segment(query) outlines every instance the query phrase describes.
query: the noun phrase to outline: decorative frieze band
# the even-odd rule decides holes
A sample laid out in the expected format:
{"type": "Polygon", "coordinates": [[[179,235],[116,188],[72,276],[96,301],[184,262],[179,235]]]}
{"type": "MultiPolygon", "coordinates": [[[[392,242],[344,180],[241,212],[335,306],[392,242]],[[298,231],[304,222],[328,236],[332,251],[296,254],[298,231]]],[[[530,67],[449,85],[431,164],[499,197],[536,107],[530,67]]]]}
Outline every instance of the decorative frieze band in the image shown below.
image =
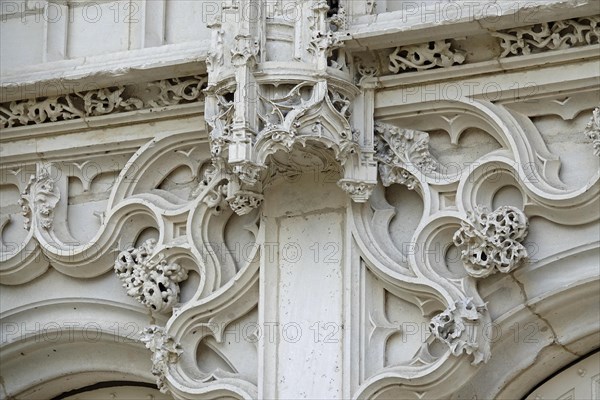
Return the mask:
{"type": "Polygon", "coordinates": [[[537,24],[524,27],[508,29],[503,31],[492,32],[492,35],[501,39],[501,46],[504,50],[501,57],[506,57],[518,55],[525,55],[552,50],[558,50],[581,46],[590,45],[599,43],[600,37],[600,16],[587,17],[537,24]]]}
{"type": "MultiPolygon", "coordinates": [[[[600,43],[600,16],[586,17],[536,24],[523,27],[507,29],[489,33],[494,37],[498,38],[501,51],[497,57],[502,58],[524,55],[591,45],[600,43]]],[[[391,51],[387,49],[388,69],[393,74],[426,70],[436,68],[444,68],[471,62],[467,57],[467,51],[455,48],[454,42],[448,39],[397,47],[391,51]]],[[[468,50],[469,42],[464,40],[463,47],[468,50]]],[[[358,71],[363,76],[363,72],[358,71]]]]}
{"type": "Polygon", "coordinates": [[[417,71],[430,69],[440,67],[447,67],[464,63],[465,59],[465,53],[460,50],[452,49],[452,43],[448,40],[441,40],[415,45],[397,47],[389,56],[389,70],[393,73],[398,73],[406,71],[417,71]]]}
{"type": "Polygon", "coordinates": [[[0,126],[4,129],[14,127],[92,117],[135,110],[149,109],[203,101],[204,97],[203,91],[206,87],[207,78],[202,76],[191,76],[193,77],[173,78],[150,82],[140,85],[132,85],[97,89],[52,97],[18,100],[0,104],[0,126]]]}

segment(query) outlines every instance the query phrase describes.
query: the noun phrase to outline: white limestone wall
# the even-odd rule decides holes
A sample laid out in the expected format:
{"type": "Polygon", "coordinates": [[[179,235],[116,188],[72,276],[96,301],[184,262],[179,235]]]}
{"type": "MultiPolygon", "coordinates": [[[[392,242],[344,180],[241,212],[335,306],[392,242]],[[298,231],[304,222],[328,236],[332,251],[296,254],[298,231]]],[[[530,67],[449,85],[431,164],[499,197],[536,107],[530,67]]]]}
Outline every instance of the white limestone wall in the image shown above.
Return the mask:
{"type": "MultiPolygon", "coordinates": [[[[179,0],[173,1],[158,0],[72,1],[68,2],[20,0],[2,0],[0,16],[2,22],[0,26],[2,39],[1,67],[3,71],[7,71],[49,62],[115,53],[186,42],[201,42],[209,39],[210,34],[206,25],[209,17],[216,12],[215,2],[179,0]]],[[[127,58],[126,52],[120,55],[127,58]]]]}
{"type": "MultiPolygon", "coordinates": [[[[226,30],[208,29],[202,19],[212,11],[207,1],[15,2],[2,1],[2,132],[0,136],[0,307],[0,398],[44,399],[89,385],[93,390],[80,398],[104,397],[106,389],[93,389],[98,382],[123,381],[155,385],[176,399],[229,398],[518,399],[558,370],[596,350],[600,342],[598,258],[600,113],[599,46],[591,18],[600,13],[596,1],[560,0],[535,5],[510,2],[496,8],[463,7],[461,17],[440,23],[448,9],[431,7],[419,14],[408,1],[346,2],[349,19],[338,23],[342,39],[327,29],[324,6],[312,1],[308,19],[292,24],[268,21],[254,26],[220,19],[226,30]],[[567,24],[564,46],[515,44],[510,29],[526,26],[531,17],[567,24]],[[473,255],[456,238],[457,231],[476,240],[505,240],[473,255]],[[43,14],[60,8],[74,17],[47,24],[43,14]],[[483,8],[503,14],[472,20],[483,8]],[[507,54],[499,35],[514,45],[517,54],[507,54]],[[481,206],[499,220],[487,224],[481,206]],[[579,26],[588,36],[568,36],[579,26]],[[408,67],[406,54],[419,54],[408,67]],[[94,9],[101,18],[90,23],[94,9]]],[[[152,392],[124,388],[114,396],[152,392]]]]}

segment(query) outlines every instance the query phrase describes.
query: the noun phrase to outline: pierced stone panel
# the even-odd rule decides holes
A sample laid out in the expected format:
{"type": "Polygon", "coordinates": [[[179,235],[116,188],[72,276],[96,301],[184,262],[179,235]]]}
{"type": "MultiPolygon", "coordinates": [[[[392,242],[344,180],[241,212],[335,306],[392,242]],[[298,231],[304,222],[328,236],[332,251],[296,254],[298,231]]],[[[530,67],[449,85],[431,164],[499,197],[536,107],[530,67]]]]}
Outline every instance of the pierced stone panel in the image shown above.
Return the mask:
{"type": "Polygon", "coordinates": [[[154,311],[161,312],[169,311],[179,300],[179,283],[187,278],[187,271],[176,263],[167,261],[162,254],[155,255],[156,240],[149,239],[137,248],[130,248],[120,253],[115,262],[115,271],[123,283],[128,295],[134,298],[147,307],[154,311]]]}
{"type": "Polygon", "coordinates": [[[469,274],[474,277],[479,278],[487,277],[497,271],[507,273],[521,265],[527,257],[527,249],[520,243],[528,234],[528,219],[522,211],[514,207],[504,206],[492,212],[480,207],[469,215],[470,222],[462,222],[461,227],[454,236],[454,244],[461,249],[462,259],[469,274]]]}
{"type": "Polygon", "coordinates": [[[558,50],[581,46],[590,45],[599,43],[600,37],[600,16],[592,16],[573,19],[543,23],[524,27],[509,29],[492,33],[492,35],[502,39],[501,45],[503,49],[502,57],[517,55],[527,55],[544,51],[558,50]]]}
{"type": "Polygon", "coordinates": [[[206,86],[207,78],[200,76],[175,78],[149,82],[143,84],[103,88],[51,97],[43,97],[24,100],[19,100],[0,104],[0,125],[3,129],[21,126],[86,118],[128,111],[146,109],[152,109],[180,104],[204,101],[203,90],[206,86]]]}
{"type": "Polygon", "coordinates": [[[417,71],[443,67],[449,67],[453,65],[461,65],[465,60],[465,51],[456,50],[452,48],[453,44],[449,39],[445,41],[433,41],[421,44],[397,47],[389,56],[389,70],[393,73],[397,73],[407,71],[417,71]]]}
{"type": "Polygon", "coordinates": [[[485,305],[480,305],[476,304],[470,299],[460,300],[449,306],[446,310],[432,318],[429,327],[433,335],[438,339],[444,342],[450,347],[452,354],[457,355],[465,354],[472,355],[473,359],[472,363],[477,364],[488,361],[490,353],[480,346],[481,338],[481,330],[476,327],[480,324],[484,313],[488,313],[485,305]]]}

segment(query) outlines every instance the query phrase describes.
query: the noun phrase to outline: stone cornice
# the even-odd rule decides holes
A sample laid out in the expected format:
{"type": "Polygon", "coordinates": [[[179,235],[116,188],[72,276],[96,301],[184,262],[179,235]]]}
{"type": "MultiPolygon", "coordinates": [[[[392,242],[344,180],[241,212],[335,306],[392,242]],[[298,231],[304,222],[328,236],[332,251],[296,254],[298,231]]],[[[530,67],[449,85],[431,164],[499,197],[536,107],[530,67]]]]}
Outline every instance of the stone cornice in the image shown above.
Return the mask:
{"type": "Polygon", "coordinates": [[[3,70],[0,79],[0,102],[36,97],[41,95],[53,96],[80,91],[87,87],[103,87],[132,84],[143,79],[147,81],[166,79],[176,76],[201,74],[206,72],[205,67],[205,61],[208,51],[208,40],[167,45],[162,46],[52,62],[34,65],[16,70],[3,70]]]}
{"type": "Polygon", "coordinates": [[[502,30],[534,24],[597,14],[600,10],[599,5],[594,0],[559,0],[525,1],[510,0],[490,4],[480,1],[463,1],[458,4],[437,4],[419,8],[420,2],[407,5],[405,11],[399,11],[359,16],[349,23],[350,34],[343,38],[346,48],[351,51],[363,49],[367,47],[371,50],[383,49],[393,44],[398,46],[422,43],[424,36],[430,40],[439,40],[484,34],[490,31],[502,30]]]}
{"type": "Polygon", "coordinates": [[[373,86],[373,82],[396,82],[394,76],[401,75],[397,82],[403,85],[420,81],[450,79],[458,76],[475,75],[525,68],[538,65],[542,60],[544,65],[577,61],[590,58],[597,58],[600,46],[600,14],[595,16],[558,20],[516,28],[488,32],[478,36],[457,38],[453,36],[440,40],[435,40],[373,51],[358,51],[353,54],[354,60],[355,80],[363,86],[373,86]]]}
{"type": "MultiPolygon", "coordinates": [[[[282,23],[280,12],[259,20],[243,19],[243,2],[224,0],[222,17],[213,22],[207,74],[177,72],[177,67],[155,65],[130,82],[135,70],[127,70],[125,81],[48,97],[0,102],[4,128],[0,137],[3,184],[9,199],[0,218],[0,282],[8,287],[8,297],[25,310],[28,292],[49,284],[56,269],[65,295],[86,296],[78,279],[120,290],[113,298],[151,319],[140,339],[146,344],[145,380],[155,376],[158,386],[178,400],[201,397],[272,398],[300,397],[339,398],[450,398],[452,393],[479,381],[487,366],[532,347],[509,346],[490,337],[492,322],[504,328],[504,341],[528,328],[509,330],[511,320],[543,322],[550,345],[562,342],[552,313],[534,303],[542,296],[567,293],[593,275],[598,213],[600,172],[597,168],[598,114],[590,112],[597,104],[599,43],[580,36],[563,48],[571,32],[553,32],[556,46],[507,57],[497,32],[510,35],[511,1],[501,2],[506,12],[497,25],[487,27],[482,21],[451,21],[439,28],[430,21],[402,36],[392,31],[373,51],[364,43],[350,51],[344,45],[348,1],[301,0],[302,13],[295,25],[282,23]],[[308,335],[294,348],[286,336],[273,341],[256,329],[264,323],[306,322],[313,318],[338,325],[342,340],[326,348],[308,335]],[[295,268],[286,251],[291,242],[309,250],[338,243],[335,261],[303,256],[295,268]],[[286,388],[281,379],[296,378],[297,364],[313,375],[315,392],[305,394],[302,380],[286,388]],[[18,221],[26,229],[18,236],[3,228],[18,221]],[[321,364],[338,368],[334,374],[314,369],[321,364]],[[232,328],[239,326],[243,336],[231,341],[232,328]]],[[[572,21],[589,0],[548,0],[543,15],[559,21],[572,21]]],[[[47,355],[10,345],[10,372],[30,382],[27,361],[37,363],[47,355]]],[[[26,399],[29,382],[15,388],[14,377],[6,395],[26,399]]],[[[373,16],[375,29],[398,13],[373,16]]],[[[386,7],[362,0],[372,12],[386,7]]],[[[28,321],[37,321],[41,311],[32,310],[28,321]]],[[[594,32],[597,12],[588,12],[594,32]]],[[[195,57],[181,65],[202,65],[195,57]]],[[[568,296],[558,306],[575,304],[568,296]]],[[[91,82],[92,75],[84,75],[81,82],[91,82]]],[[[106,77],[119,73],[109,67],[106,77]]]]}
{"type": "Polygon", "coordinates": [[[0,136],[0,144],[2,148],[2,166],[10,167],[39,160],[40,154],[35,149],[44,148],[44,158],[49,161],[68,160],[76,160],[81,158],[83,153],[90,157],[108,152],[112,154],[133,153],[142,146],[161,132],[170,132],[177,134],[182,132],[193,131],[200,141],[207,141],[202,104],[190,103],[157,110],[152,109],[112,114],[86,119],[73,120],[56,123],[33,125],[4,130],[0,136]],[[107,133],[99,138],[98,130],[103,130],[107,133]],[[172,128],[174,119],[178,123],[176,131],[172,128]]]}

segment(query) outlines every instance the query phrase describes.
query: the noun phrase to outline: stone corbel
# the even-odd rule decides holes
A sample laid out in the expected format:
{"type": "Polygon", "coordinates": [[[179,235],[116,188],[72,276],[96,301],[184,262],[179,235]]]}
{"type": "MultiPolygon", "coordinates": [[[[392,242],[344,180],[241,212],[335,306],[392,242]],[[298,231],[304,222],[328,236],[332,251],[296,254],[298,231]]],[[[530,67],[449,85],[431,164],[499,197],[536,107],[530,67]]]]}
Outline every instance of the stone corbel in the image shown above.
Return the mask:
{"type": "Polygon", "coordinates": [[[332,150],[344,174],[338,185],[356,201],[365,202],[376,183],[376,167],[373,158],[373,142],[361,139],[364,133],[352,129],[349,120],[352,110],[352,103],[359,90],[350,83],[351,77],[348,72],[348,86],[342,76],[347,72],[346,55],[340,50],[341,42],[335,30],[345,29],[346,19],[343,9],[328,20],[329,5],[323,0],[303,2],[303,15],[310,29],[300,32],[291,47],[304,46],[302,56],[294,63],[279,67],[277,71],[270,71],[268,65],[262,63],[268,56],[263,28],[248,20],[236,27],[224,20],[213,24],[213,48],[209,56],[211,67],[221,62],[221,54],[231,54],[232,63],[227,73],[209,71],[209,88],[207,89],[205,119],[208,125],[213,162],[227,175],[226,201],[237,214],[242,215],[261,205],[263,196],[263,186],[270,155],[278,151],[291,152],[295,145],[305,146],[312,142],[332,150]],[[334,77],[327,74],[328,66],[342,71],[334,77]],[[278,88],[283,84],[289,92],[283,93],[278,88]],[[282,76],[294,77],[282,82],[282,76]]]}

